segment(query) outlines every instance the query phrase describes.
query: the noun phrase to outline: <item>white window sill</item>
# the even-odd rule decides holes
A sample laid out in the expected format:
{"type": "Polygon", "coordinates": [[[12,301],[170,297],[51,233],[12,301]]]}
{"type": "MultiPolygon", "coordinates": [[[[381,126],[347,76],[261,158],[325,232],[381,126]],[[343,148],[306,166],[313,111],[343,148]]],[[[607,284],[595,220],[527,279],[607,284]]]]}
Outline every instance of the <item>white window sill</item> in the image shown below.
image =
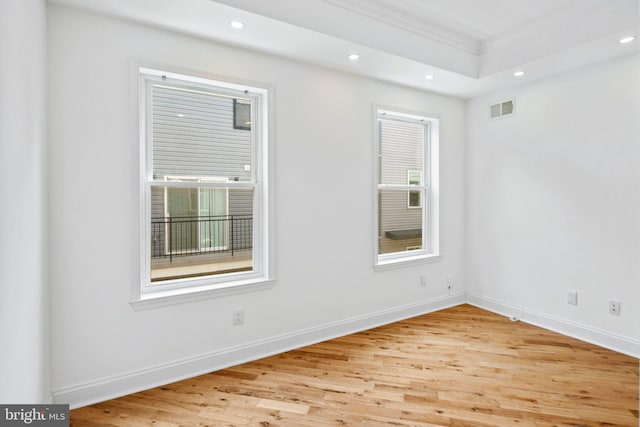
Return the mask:
{"type": "Polygon", "coordinates": [[[190,302],[198,301],[206,299],[257,291],[269,289],[275,285],[276,279],[269,279],[259,278],[240,282],[187,288],[145,293],[135,298],[129,302],[136,311],[143,310],[190,302]]]}
{"type": "Polygon", "coordinates": [[[383,271],[421,264],[437,262],[441,261],[442,257],[442,254],[439,253],[435,254],[425,254],[413,256],[405,256],[396,258],[381,260],[373,267],[375,271],[383,271]]]}

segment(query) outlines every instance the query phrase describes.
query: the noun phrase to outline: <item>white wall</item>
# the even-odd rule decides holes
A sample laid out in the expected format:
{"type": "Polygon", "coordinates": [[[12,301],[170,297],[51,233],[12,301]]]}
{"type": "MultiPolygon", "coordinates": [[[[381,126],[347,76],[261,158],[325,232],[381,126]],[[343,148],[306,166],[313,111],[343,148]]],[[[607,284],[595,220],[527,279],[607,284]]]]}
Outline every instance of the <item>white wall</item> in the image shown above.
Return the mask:
{"type": "Polygon", "coordinates": [[[48,302],[46,273],[45,216],[46,197],[44,181],[45,131],[45,114],[43,101],[45,96],[45,26],[46,20],[44,0],[2,0],[0,4],[0,198],[1,202],[0,221],[0,403],[42,403],[49,399],[48,302]]]}
{"type": "Polygon", "coordinates": [[[445,281],[449,273],[462,285],[465,106],[462,100],[422,92],[270,56],[50,5],[48,19],[50,105],[50,148],[49,165],[53,367],[52,379],[55,398],[78,405],[185,376],[313,340],[451,304],[463,300],[448,297],[445,281]],[[131,110],[130,58],[242,80],[261,82],[275,86],[275,184],[277,285],[270,290],[136,312],[129,304],[130,289],[139,279],[139,223],[137,111],[131,110]],[[441,262],[381,272],[373,272],[373,102],[433,114],[441,117],[441,247],[445,257],[441,262]],[[239,307],[246,308],[245,326],[231,327],[231,311],[239,307]],[[419,287],[419,274],[427,274],[430,286],[419,287]]]}
{"type": "Polygon", "coordinates": [[[640,57],[635,55],[559,75],[520,88],[484,96],[468,102],[467,195],[467,239],[466,284],[470,299],[549,327],[638,355],[640,347],[640,168],[640,57]],[[488,104],[515,96],[516,116],[492,121],[488,120],[488,104]],[[620,317],[608,315],[608,299],[622,301],[620,317]],[[578,306],[567,305],[567,290],[578,290],[578,306]]]}

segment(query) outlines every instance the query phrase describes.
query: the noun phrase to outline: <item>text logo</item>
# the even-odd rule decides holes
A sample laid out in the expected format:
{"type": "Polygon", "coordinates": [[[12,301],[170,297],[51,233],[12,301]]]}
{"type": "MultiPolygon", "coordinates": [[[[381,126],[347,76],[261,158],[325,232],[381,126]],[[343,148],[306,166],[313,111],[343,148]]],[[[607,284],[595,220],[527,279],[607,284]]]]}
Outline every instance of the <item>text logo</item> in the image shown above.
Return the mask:
{"type": "Polygon", "coordinates": [[[63,404],[51,405],[0,405],[0,426],[27,426],[50,427],[69,427],[69,405],[63,404]]]}

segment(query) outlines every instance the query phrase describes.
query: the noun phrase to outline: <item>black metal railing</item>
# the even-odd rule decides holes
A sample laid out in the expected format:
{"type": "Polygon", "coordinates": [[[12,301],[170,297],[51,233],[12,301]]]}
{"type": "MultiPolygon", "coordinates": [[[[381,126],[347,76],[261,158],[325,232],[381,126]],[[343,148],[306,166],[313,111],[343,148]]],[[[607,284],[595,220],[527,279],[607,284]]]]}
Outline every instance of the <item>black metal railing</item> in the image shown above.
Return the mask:
{"type": "Polygon", "coordinates": [[[169,258],[171,262],[174,257],[178,257],[201,254],[227,252],[234,256],[236,251],[252,249],[253,225],[253,219],[251,215],[226,215],[222,216],[157,217],[151,219],[151,259],[169,258]]]}

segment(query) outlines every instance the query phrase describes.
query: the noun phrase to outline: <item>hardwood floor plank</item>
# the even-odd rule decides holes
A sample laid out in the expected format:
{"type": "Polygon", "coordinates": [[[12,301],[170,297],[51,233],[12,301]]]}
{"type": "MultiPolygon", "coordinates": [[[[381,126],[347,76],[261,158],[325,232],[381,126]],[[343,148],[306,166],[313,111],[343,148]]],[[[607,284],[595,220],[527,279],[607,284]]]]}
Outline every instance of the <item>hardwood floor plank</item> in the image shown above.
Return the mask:
{"type": "Polygon", "coordinates": [[[261,399],[256,406],[259,408],[272,409],[274,410],[287,412],[297,414],[307,414],[311,406],[302,404],[285,402],[285,401],[272,400],[268,399],[261,399]]]}
{"type": "Polygon", "coordinates": [[[71,425],[93,427],[116,426],[226,426],[287,427],[366,426],[432,427],[436,426],[475,427],[504,426],[545,427],[638,426],[638,360],[618,353],[520,322],[512,322],[501,316],[467,305],[463,305],[292,351],[98,404],[71,411],[71,425]]]}

